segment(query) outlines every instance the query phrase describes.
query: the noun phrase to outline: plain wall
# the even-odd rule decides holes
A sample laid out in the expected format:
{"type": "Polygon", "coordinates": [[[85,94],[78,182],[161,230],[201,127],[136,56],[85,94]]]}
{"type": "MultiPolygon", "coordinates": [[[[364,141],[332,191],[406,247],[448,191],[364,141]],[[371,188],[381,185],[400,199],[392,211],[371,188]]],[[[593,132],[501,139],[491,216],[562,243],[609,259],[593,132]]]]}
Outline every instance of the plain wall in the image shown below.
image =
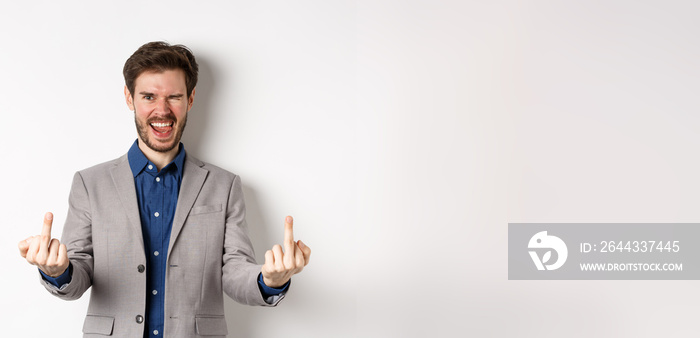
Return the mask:
{"type": "Polygon", "coordinates": [[[185,44],[196,53],[201,69],[197,93],[183,141],[188,152],[242,176],[253,242],[260,262],[266,249],[282,240],[284,215],[295,216],[295,235],[313,249],[310,265],[295,279],[286,299],[275,309],[240,306],[227,298],[226,309],[230,337],[591,337],[696,337],[697,281],[507,281],[507,223],[514,222],[699,222],[700,162],[695,154],[700,144],[697,95],[700,84],[698,5],[689,1],[306,1],[242,1],[6,2],[0,15],[1,188],[3,291],[3,336],[79,337],[89,296],[69,303],[50,296],[39,284],[37,271],[18,256],[17,241],[39,233],[44,212],[55,212],[54,236],[60,237],[73,172],[124,154],[136,137],[133,116],[124,102],[121,70],[127,57],[142,44],[156,39],[185,44]]]}

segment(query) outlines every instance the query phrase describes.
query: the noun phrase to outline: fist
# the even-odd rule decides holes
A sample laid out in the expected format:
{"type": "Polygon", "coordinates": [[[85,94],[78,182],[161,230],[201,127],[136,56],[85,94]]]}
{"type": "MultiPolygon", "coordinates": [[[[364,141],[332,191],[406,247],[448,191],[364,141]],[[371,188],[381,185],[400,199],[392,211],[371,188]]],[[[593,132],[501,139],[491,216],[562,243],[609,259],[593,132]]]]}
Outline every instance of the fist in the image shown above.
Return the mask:
{"type": "Polygon", "coordinates": [[[69,260],[67,254],[67,249],[65,245],[61,244],[59,240],[51,237],[51,232],[53,216],[50,212],[45,215],[41,234],[37,236],[32,236],[19,242],[18,246],[21,256],[27,260],[27,262],[38,267],[42,272],[51,277],[57,277],[64,273],[69,265],[69,260]]]}
{"type": "Polygon", "coordinates": [[[291,216],[287,216],[285,220],[284,253],[282,247],[278,244],[273,246],[272,250],[268,250],[265,255],[265,262],[262,268],[263,283],[268,286],[274,288],[278,288],[286,284],[293,275],[302,271],[304,267],[308,264],[311,252],[311,249],[301,241],[294,241],[293,232],[293,220],[291,216]]]}

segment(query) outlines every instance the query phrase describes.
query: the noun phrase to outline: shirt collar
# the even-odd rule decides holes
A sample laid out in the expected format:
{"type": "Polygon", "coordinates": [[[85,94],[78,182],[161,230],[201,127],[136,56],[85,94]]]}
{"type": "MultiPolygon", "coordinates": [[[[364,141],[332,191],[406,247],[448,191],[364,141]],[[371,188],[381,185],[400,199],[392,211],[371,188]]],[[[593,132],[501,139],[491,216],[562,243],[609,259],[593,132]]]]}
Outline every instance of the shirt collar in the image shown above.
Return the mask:
{"type": "MultiPolygon", "coordinates": [[[[149,161],[140,149],[138,145],[138,138],[132,145],[127,154],[128,160],[133,176],[135,177],[145,169],[149,164],[153,165],[155,171],[155,165],[149,161]]],[[[180,142],[178,153],[172,162],[165,166],[163,170],[174,164],[178,176],[182,178],[182,173],[184,165],[185,154],[184,145],[180,142]]]]}

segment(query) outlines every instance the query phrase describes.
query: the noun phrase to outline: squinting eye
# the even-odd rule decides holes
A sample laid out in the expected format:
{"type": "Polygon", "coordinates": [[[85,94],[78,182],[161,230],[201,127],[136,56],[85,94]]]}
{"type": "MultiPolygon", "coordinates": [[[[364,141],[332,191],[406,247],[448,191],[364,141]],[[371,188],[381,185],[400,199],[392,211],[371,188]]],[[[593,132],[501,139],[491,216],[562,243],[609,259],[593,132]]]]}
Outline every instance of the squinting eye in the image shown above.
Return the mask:
{"type": "Polygon", "coordinates": [[[144,96],[144,99],[148,100],[152,100],[152,96],[144,96]]]}

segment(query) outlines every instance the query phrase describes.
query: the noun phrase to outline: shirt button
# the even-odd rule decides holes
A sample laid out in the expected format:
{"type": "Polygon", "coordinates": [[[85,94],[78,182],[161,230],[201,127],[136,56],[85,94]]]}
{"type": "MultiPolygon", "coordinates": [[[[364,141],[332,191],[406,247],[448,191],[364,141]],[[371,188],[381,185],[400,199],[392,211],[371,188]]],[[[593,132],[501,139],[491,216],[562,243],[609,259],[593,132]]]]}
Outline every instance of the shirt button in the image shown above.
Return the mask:
{"type": "Polygon", "coordinates": [[[160,182],[161,178],[160,180],[160,177],[156,177],[156,182],[160,182]]]}
{"type": "Polygon", "coordinates": [[[148,167],[149,170],[152,170],[153,168],[153,166],[149,164],[148,167]]]}
{"type": "Polygon", "coordinates": [[[141,264],[139,265],[138,265],[137,269],[139,273],[143,273],[145,270],[145,266],[141,264]]]}
{"type": "Polygon", "coordinates": [[[154,251],[154,256],[158,256],[159,254],[159,252],[158,251],[154,251]]]}
{"type": "Polygon", "coordinates": [[[143,323],[144,319],[142,315],[137,315],[135,318],[136,323],[140,324],[143,323]]]}
{"type": "Polygon", "coordinates": [[[153,333],[154,335],[158,335],[159,333],[159,331],[158,330],[154,330],[153,333]]]}
{"type": "Polygon", "coordinates": [[[157,295],[158,291],[157,293],[157,290],[153,290],[152,293],[153,295],[157,295]]]}
{"type": "Polygon", "coordinates": [[[159,215],[159,212],[155,212],[154,215],[155,217],[159,217],[160,213],[159,215]]]}

